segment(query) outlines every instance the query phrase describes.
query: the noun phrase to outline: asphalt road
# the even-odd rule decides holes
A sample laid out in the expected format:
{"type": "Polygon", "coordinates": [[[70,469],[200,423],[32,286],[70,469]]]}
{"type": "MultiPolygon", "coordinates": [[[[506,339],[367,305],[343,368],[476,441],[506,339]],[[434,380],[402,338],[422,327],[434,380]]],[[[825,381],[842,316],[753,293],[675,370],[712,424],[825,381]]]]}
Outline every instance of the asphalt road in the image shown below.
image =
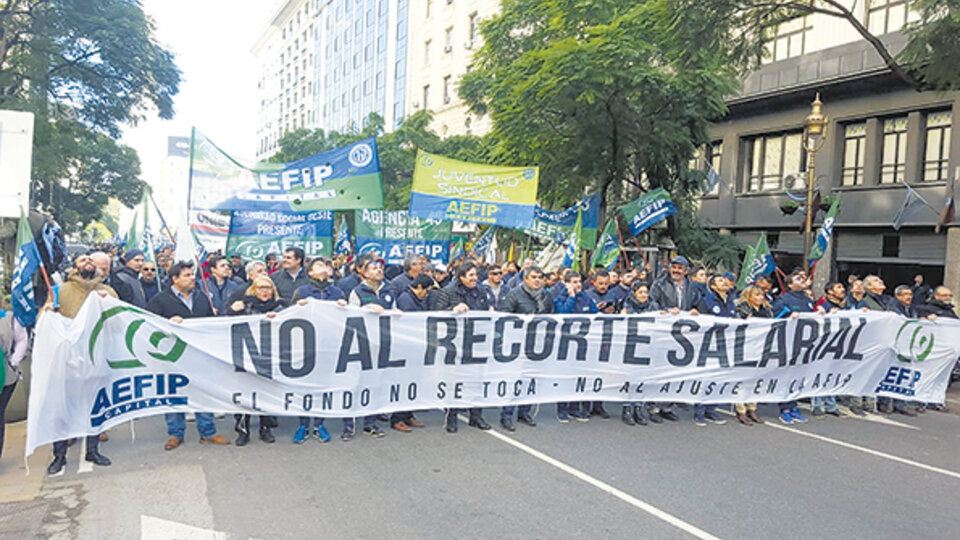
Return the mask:
{"type": "MultiPolygon", "coordinates": [[[[166,435],[161,417],[137,421],[133,441],[129,425],[113,430],[101,449],[115,464],[106,468],[79,468],[79,447],[71,448],[68,470],[56,478],[42,478],[49,450],[31,463],[31,478],[39,477],[36,498],[0,504],[0,537],[89,538],[551,538],[863,538],[951,538],[960,536],[957,492],[960,485],[960,415],[929,412],[914,419],[901,416],[815,420],[798,427],[774,424],[746,427],[731,421],[722,426],[695,427],[684,410],[681,422],[627,428],[616,418],[558,425],[551,406],[540,409],[537,429],[520,426],[516,433],[484,432],[463,426],[456,436],[443,432],[440,412],[418,414],[429,426],[408,435],[391,430],[380,440],[362,436],[346,444],[338,440],[340,420],[329,421],[334,442],[290,445],[295,419],[281,419],[277,443],[270,445],[255,440],[245,448],[200,446],[193,426],[188,424],[187,443],[170,453],[161,449],[166,435]]],[[[2,477],[23,476],[22,466],[10,465],[8,444],[2,477]]],[[[232,421],[218,420],[219,432],[231,438],[232,421]]],[[[761,406],[761,416],[773,420],[773,408],[761,406]]],[[[485,416],[492,424],[497,411],[487,410],[485,416]]]]}

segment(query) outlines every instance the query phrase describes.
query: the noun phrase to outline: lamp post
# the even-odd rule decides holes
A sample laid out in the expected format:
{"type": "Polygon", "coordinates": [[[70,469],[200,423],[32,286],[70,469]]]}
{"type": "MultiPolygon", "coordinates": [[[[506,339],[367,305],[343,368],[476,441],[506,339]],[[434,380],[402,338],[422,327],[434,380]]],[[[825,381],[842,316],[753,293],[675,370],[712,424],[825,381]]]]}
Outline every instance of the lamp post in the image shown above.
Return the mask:
{"type": "Polygon", "coordinates": [[[828,117],[822,113],[822,103],[818,92],[815,99],[812,103],[810,113],[803,121],[804,128],[802,142],[809,156],[806,203],[806,211],[803,248],[803,268],[808,274],[810,270],[808,256],[812,240],[812,230],[813,218],[817,210],[812,208],[815,179],[815,153],[822,148],[827,138],[826,129],[828,117]]]}

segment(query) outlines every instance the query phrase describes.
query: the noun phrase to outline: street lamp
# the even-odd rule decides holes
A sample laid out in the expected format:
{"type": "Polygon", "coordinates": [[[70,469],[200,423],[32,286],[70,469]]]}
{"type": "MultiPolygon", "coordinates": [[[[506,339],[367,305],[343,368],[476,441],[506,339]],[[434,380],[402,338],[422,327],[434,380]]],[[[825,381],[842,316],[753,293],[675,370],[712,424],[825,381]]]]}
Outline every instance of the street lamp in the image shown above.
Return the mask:
{"type": "Polygon", "coordinates": [[[815,153],[822,148],[827,138],[826,129],[828,121],[828,117],[822,113],[822,103],[818,92],[811,106],[811,112],[804,120],[803,142],[804,148],[809,155],[806,203],[806,217],[804,233],[803,264],[804,271],[809,273],[809,265],[808,254],[811,247],[813,218],[817,209],[812,208],[813,200],[813,189],[815,182],[815,153]]]}

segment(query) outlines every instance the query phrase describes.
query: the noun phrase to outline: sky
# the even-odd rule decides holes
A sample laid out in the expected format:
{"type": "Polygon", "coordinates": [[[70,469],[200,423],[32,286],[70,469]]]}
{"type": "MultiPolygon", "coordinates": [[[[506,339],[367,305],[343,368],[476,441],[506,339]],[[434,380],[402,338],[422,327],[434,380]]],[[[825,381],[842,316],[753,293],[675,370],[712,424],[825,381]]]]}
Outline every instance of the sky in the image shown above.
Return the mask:
{"type": "MultiPolygon", "coordinates": [[[[195,127],[223,149],[239,158],[253,160],[258,109],[256,83],[260,69],[250,50],[283,0],[142,0],[143,9],[155,22],[155,39],[175,55],[175,62],[182,72],[180,91],[174,99],[175,118],[166,122],[155,117],[125,130],[121,142],[136,149],[141,159],[142,179],[156,185],[162,162],[166,155],[168,136],[189,136],[191,127],[195,127]]],[[[179,208],[172,208],[168,211],[175,216],[183,211],[179,208]]],[[[154,185],[156,191],[173,186],[154,185]]]]}

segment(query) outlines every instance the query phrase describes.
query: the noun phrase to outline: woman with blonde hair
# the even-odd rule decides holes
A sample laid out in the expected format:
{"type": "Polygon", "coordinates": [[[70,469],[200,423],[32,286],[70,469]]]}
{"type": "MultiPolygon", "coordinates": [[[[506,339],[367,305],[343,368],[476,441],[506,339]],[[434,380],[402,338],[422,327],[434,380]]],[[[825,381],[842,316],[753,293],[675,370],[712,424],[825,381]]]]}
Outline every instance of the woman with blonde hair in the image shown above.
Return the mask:
{"type": "MultiPolygon", "coordinates": [[[[739,318],[746,319],[754,317],[769,318],[773,317],[771,306],[763,289],[755,285],[750,285],[743,290],[736,302],[736,312],[739,318]]],[[[761,424],[765,422],[757,415],[757,403],[736,403],[737,419],[743,425],[761,424]]]]}
{"type": "MultiPolygon", "coordinates": [[[[275,317],[277,312],[288,306],[287,302],[279,296],[276,286],[270,278],[265,276],[261,276],[254,279],[242,298],[233,302],[229,308],[227,315],[243,315],[264,314],[269,318],[275,317]]],[[[250,441],[250,424],[251,416],[247,414],[235,414],[236,421],[235,430],[238,434],[236,446],[244,446],[250,441]]],[[[270,427],[276,427],[276,419],[270,416],[260,415],[259,435],[261,440],[268,443],[273,443],[275,439],[270,427]]]]}

